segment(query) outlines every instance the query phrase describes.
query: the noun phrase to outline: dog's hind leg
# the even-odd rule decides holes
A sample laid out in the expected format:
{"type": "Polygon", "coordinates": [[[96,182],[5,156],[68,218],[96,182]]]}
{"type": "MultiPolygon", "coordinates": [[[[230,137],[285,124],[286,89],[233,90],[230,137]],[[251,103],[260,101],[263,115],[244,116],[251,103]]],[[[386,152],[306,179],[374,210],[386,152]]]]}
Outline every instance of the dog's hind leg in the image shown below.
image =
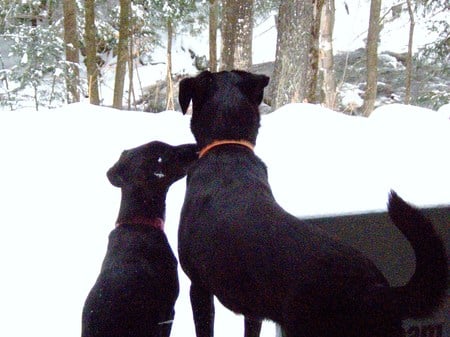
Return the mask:
{"type": "Polygon", "coordinates": [[[193,281],[190,288],[190,297],[194,320],[195,327],[196,331],[196,337],[213,337],[214,327],[214,318],[215,314],[214,303],[213,295],[208,291],[198,285],[193,281]]]}
{"type": "Polygon", "coordinates": [[[244,337],[259,337],[261,329],[262,322],[260,320],[247,317],[245,317],[245,330],[244,337]]]}

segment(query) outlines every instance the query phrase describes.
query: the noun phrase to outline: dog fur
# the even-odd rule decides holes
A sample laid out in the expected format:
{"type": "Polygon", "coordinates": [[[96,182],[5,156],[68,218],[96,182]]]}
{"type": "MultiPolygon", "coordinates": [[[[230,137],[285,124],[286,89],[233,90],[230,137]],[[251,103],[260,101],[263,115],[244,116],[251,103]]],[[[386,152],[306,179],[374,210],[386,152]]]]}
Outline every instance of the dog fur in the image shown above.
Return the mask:
{"type": "MultiPolygon", "coordinates": [[[[282,209],[276,202],[269,186],[266,166],[249,148],[240,145],[228,144],[212,148],[189,169],[186,194],[180,220],[178,244],[180,264],[191,280],[191,300],[197,337],[209,337],[213,335],[214,309],[212,299],[214,294],[228,309],[244,315],[251,322],[267,319],[280,323],[285,337],[401,337],[402,333],[401,321],[406,318],[416,318],[430,315],[446,297],[448,267],[444,245],[430,222],[415,208],[407,204],[393,191],[390,196],[388,206],[389,214],[394,224],[405,236],[412,246],[416,257],[416,269],[408,284],[392,288],[379,269],[360,252],[342,243],[316,227],[305,223],[282,209]]],[[[261,102],[264,88],[268,83],[269,77],[239,71],[214,73],[204,72],[196,77],[184,79],[180,84],[179,100],[184,114],[192,100],[193,108],[191,128],[200,149],[218,140],[244,140],[255,144],[260,121],[258,107],[261,102]]]]}
{"type": "Polygon", "coordinates": [[[122,194],[120,209],[116,227],[110,234],[108,247],[98,279],[87,297],[82,314],[82,337],[169,337],[174,316],[174,306],[179,290],[177,267],[177,262],[162,227],[165,216],[165,198],[171,184],[184,176],[188,167],[197,157],[197,146],[193,144],[173,146],[157,141],[123,152],[118,162],[108,171],[107,176],[113,185],[121,188],[122,194]]]}

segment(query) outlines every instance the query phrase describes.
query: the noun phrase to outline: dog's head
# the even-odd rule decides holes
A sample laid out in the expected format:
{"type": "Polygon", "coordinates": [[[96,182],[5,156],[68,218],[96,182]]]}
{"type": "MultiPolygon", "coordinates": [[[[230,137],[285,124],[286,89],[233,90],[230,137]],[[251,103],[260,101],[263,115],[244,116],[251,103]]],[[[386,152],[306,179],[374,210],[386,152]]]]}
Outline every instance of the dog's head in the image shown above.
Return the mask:
{"type": "Polygon", "coordinates": [[[131,188],[161,191],[165,191],[169,188],[171,184],[185,176],[189,165],[195,161],[198,157],[197,144],[188,144],[176,146],[172,146],[162,142],[154,141],[149,143],[123,152],[115,165],[108,170],[107,175],[108,179],[114,186],[122,188],[131,188]]]}
{"type": "Polygon", "coordinates": [[[183,112],[185,114],[192,100],[192,110],[191,129],[199,146],[203,147],[216,140],[246,140],[255,144],[260,121],[259,106],[262,101],[264,89],[270,80],[266,75],[258,75],[242,71],[226,71],[215,73],[205,71],[195,77],[183,79],[180,83],[179,92],[179,101],[183,112]]]}

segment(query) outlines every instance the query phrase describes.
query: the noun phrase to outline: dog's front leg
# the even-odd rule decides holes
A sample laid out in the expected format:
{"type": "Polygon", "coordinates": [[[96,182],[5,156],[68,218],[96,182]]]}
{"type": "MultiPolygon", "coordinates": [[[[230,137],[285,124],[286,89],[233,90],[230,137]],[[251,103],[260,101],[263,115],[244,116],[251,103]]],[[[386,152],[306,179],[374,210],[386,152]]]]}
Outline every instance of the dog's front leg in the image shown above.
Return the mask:
{"type": "Polygon", "coordinates": [[[260,320],[252,318],[246,316],[245,319],[245,330],[244,337],[259,337],[261,329],[262,324],[260,320]]]}
{"type": "Polygon", "coordinates": [[[214,314],[215,316],[213,295],[208,291],[192,282],[190,290],[190,296],[196,332],[196,337],[213,337],[214,331],[214,314]]]}
{"type": "Polygon", "coordinates": [[[173,308],[170,308],[167,314],[163,315],[158,324],[159,328],[159,336],[162,337],[169,337],[171,332],[175,312],[173,308]]]}

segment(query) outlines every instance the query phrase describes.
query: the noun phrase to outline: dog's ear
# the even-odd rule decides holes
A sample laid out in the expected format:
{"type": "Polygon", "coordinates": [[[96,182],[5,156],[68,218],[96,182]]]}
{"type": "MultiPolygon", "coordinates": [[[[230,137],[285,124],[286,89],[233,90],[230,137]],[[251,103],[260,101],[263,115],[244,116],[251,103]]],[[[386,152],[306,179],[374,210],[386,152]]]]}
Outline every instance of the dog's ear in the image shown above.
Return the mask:
{"type": "Polygon", "coordinates": [[[184,115],[185,114],[189,106],[191,100],[193,100],[197,106],[201,106],[203,102],[206,92],[209,90],[213,80],[211,71],[204,71],[193,78],[187,78],[182,80],[179,85],[179,102],[184,115]]]}
{"type": "Polygon", "coordinates": [[[189,106],[190,102],[193,97],[194,91],[195,78],[185,78],[180,82],[179,87],[179,101],[183,114],[185,114],[186,113],[189,106]]]}
{"type": "Polygon", "coordinates": [[[253,104],[259,105],[263,99],[264,89],[268,84],[270,79],[268,76],[249,73],[243,72],[238,72],[243,80],[238,84],[241,91],[250,99],[253,104]]]}

